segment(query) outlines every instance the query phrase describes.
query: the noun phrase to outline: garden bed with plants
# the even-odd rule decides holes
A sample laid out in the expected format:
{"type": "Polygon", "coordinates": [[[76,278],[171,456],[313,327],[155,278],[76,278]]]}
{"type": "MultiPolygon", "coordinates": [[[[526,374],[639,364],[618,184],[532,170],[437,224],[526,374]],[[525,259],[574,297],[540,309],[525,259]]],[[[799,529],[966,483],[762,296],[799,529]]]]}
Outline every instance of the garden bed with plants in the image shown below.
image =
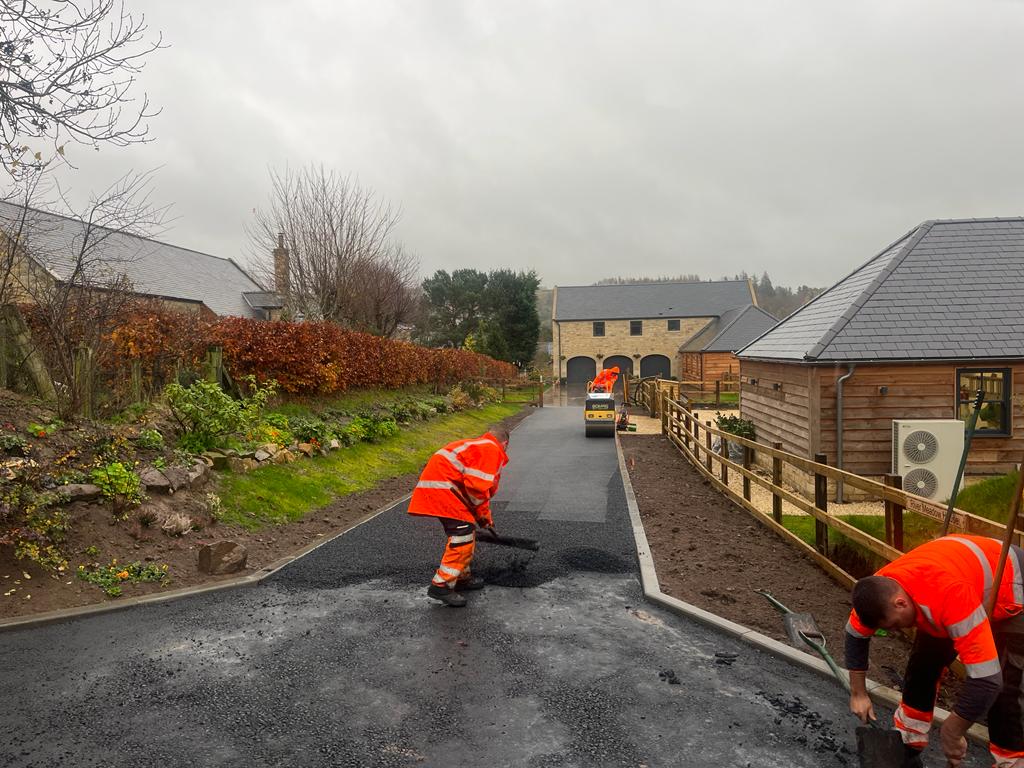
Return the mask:
{"type": "Polygon", "coordinates": [[[409,491],[422,464],[437,447],[456,438],[480,434],[495,422],[514,422],[530,412],[522,407],[530,396],[510,389],[504,399],[496,389],[480,385],[459,385],[441,397],[424,388],[353,393],[327,398],[279,399],[272,385],[249,382],[246,398],[232,399],[214,385],[198,382],[189,387],[169,387],[165,405],[133,408],[115,424],[62,424],[41,404],[0,390],[0,471],[4,472],[0,494],[0,619],[207,583],[228,577],[201,573],[197,567],[198,551],[206,544],[227,539],[245,546],[248,554],[246,570],[255,570],[347,527],[409,491]],[[146,476],[183,477],[206,454],[232,459],[235,470],[203,472],[203,477],[178,485],[175,493],[147,493],[146,476]],[[279,463],[255,461],[261,449],[273,447],[293,458],[279,463]],[[67,490],[91,486],[93,497],[71,502],[67,490]]]}

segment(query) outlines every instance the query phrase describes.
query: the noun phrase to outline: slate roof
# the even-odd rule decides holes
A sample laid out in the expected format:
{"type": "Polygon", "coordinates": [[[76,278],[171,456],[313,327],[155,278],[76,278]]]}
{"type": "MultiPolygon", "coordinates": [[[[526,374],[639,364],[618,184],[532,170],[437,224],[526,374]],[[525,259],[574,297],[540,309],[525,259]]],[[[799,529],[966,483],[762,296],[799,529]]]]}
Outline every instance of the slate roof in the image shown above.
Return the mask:
{"type": "MultiPolygon", "coordinates": [[[[91,237],[104,239],[96,252],[116,272],[126,274],[139,294],[201,302],[219,316],[262,317],[246,300],[243,293],[263,292],[263,288],[232,260],[218,257],[145,238],[124,234],[100,227],[91,237]]],[[[23,237],[27,253],[59,280],[67,280],[74,266],[74,256],[86,233],[86,224],[79,220],[20,206],[0,201],[0,228],[16,227],[24,214],[23,237]]]]}
{"type": "Polygon", "coordinates": [[[681,352],[735,352],[748,344],[763,333],[776,325],[778,321],[773,315],[754,305],[727,311],[707,325],[680,348],[681,352]]]}
{"type": "Polygon", "coordinates": [[[749,305],[753,302],[747,280],[736,281],[655,283],[612,285],[558,287],[553,320],[558,321],[671,318],[696,317],[716,317],[730,309],[749,305]]]}
{"type": "Polygon", "coordinates": [[[740,351],[740,358],[813,361],[817,362],[1024,358],[1024,218],[926,221],[740,351]]]}

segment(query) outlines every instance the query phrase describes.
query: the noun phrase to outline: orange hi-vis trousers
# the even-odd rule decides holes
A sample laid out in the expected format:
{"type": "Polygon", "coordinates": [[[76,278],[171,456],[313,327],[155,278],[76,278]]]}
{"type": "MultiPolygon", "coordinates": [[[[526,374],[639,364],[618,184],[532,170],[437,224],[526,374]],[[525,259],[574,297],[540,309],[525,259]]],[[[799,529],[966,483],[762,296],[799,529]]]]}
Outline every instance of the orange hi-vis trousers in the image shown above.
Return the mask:
{"type": "Polygon", "coordinates": [[[439,518],[447,537],[446,547],[440,564],[432,580],[435,585],[453,588],[458,581],[468,580],[470,576],[470,567],[475,547],[475,526],[466,522],[449,518],[439,518]]]}

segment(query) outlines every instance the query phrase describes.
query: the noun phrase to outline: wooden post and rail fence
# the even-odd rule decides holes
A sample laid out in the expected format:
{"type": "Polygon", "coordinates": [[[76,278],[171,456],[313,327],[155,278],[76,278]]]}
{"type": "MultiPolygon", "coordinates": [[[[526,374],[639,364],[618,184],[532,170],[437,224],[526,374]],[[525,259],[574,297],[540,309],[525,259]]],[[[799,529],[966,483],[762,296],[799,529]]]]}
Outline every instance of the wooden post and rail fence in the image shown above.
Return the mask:
{"type": "MultiPolygon", "coordinates": [[[[887,475],[883,483],[829,466],[825,454],[817,454],[813,460],[784,451],[780,443],[764,444],[718,429],[709,421],[701,422],[693,413],[688,402],[670,397],[671,386],[645,386],[640,402],[661,420],[662,432],[703,476],[760,522],[805,552],[843,585],[851,587],[855,579],[830,559],[829,536],[831,532],[840,534],[869,552],[887,561],[898,558],[904,550],[904,511],[915,513],[941,525],[946,513],[946,505],[903,491],[900,476],[887,475]],[[835,515],[828,505],[828,482],[840,481],[884,503],[884,540],[879,539],[835,515]],[[815,519],[814,545],[810,545],[783,525],[783,502],[815,519]],[[785,468],[803,473],[813,481],[813,501],[782,485],[785,468]],[[753,485],[765,489],[770,495],[770,505],[765,494],[755,501],[752,492],[753,485]],[[729,453],[730,444],[742,449],[742,460],[732,460],[729,453]],[[730,472],[742,478],[742,491],[729,484],[730,472]],[[757,472],[758,459],[764,469],[757,472]]],[[[1003,524],[956,509],[949,530],[1003,539],[1006,528],[1003,524]]],[[[1021,544],[1021,533],[1015,542],[1021,544]]]]}

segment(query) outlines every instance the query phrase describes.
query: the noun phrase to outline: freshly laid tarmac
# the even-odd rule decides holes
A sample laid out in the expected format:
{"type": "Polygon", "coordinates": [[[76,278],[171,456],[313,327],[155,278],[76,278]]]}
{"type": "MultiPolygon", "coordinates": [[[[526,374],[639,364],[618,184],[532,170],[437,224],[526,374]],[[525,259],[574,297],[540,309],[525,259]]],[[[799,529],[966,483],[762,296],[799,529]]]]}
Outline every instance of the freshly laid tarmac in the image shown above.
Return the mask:
{"type": "MultiPolygon", "coordinates": [[[[424,597],[443,545],[441,527],[431,519],[415,519],[394,508],[295,562],[259,585],[0,635],[0,766],[520,766],[526,767],[665,766],[856,766],[854,727],[842,690],[832,682],[643,602],[632,535],[613,440],[584,439],[581,408],[539,409],[513,435],[511,456],[494,509],[499,532],[541,540],[539,554],[478,544],[475,570],[491,583],[462,610],[443,608],[424,597]]],[[[989,764],[975,747],[966,767],[989,764]]],[[[945,765],[933,752],[930,765],[945,765]]]]}

